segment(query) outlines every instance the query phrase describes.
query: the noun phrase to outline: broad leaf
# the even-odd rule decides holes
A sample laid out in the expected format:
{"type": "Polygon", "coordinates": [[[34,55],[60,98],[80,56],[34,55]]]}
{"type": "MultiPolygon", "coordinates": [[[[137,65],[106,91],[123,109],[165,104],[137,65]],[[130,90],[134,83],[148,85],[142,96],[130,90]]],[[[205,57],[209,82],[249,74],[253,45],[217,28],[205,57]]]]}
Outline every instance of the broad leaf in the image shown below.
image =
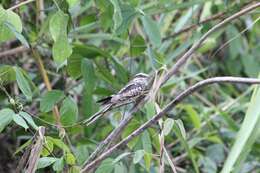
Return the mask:
{"type": "Polygon", "coordinates": [[[51,165],[59,159],[52,157],[43,157],[41,158],[40,158],[38,162],[37,169],[39,169],[47,167],[51,165]]]}
{"type": "Polygon", "coordinates": [[[19,112],[19,115],[24,118],[29,125],[31,125],[36,131],[38,128],[38,126],[37,126],[32,118],[32,116],[27,113],[22,111],[23,112],[19,112]]]}
{"type": "Polygon", "coordinates": [[[59,90],[51,90],[53,91],[48,91],[43,97],[40,102],[40,110],[43,112],[48,112],[52,110],[55,105],[65,97],[63,92],[59,90]]]}
{"type": "Polygon", "coordinates": [[[13,117],[13,115],[15,115],[14,111],[8,108],[7,108],[0,110],[0,134],[6,126],[12,121],[13,117]]]}
{"type": "Polygon", "coordinates": [[[76,122],[78,115],[78,109],[77,105],[74,100],[70,97],[68,97],[63,101],[60,111],[61,117],[61,121],[63,125],[70,125],[76,122]]]}
{"type": "Polygon", "coordinates": [[[24,119],[18,114],[13,114],[13,121],[18,125],[26,129],[30,128],[29,127],[24,119]]]}
{"type": "Polygon", "coordinates": [[[29,101],[30,100],[32,99],[32,93],[29,82],[27,80],[24,75],[24,74],[20,68],[18,67],[14,67],[14,69],[16,73],[16,80],[19,87],[22,92],[26,97],[29,101]]]}
{"type": "Polygon", "coordinates": [[[145,32],[148,36],[148,37],[151,42],[155,47],[159,47],[161,44],[161,38],[160,31],[158,25],[155,21],[151,19],[151,17],[144,15],[146,16],[141,17],[145,32]]]}
{"type": "Polygon", "coordinates": [[[15,38],[15,35],[5,23],[7,22],[11,24],[14,28],[14,30],[21,34],[22,30],[22,23],[20,18],[17,14],[10,10],[4,10],[1,5],[0,8],[0,41],[6,41],[15,38]]]}

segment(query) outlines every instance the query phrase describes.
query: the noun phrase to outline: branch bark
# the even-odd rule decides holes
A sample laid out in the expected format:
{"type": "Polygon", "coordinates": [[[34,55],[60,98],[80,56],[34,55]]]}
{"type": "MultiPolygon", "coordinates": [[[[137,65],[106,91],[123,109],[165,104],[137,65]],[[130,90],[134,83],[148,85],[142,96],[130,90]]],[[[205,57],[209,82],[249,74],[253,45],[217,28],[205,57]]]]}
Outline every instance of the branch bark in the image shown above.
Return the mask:
{"type": "Polygon", "coordinates": [[[24,46],[20,46],[3,52],[0,52],[0,58],[6,56],[8,56],[24,52],[29,50],[30,49],[24,46]]]}
{"type": "Polygon", "coordinates": [[[215,78],[211,78],[201,81],[190,87],[181,93],[162,110],[162,111],[155,115],[152,118],[142,125],[136,130],[117,144],[105,152],[96,159],[84,167],[82,168],[81,173],[87,172],[89,171],[103,160],[109,156],[112,152],[121,146],[126,144],[135,137],[142,133],[143,131],[151,126],[171,110],[179,103],[192,93],[208,85],[216,83],[231,83],[252,84],[260,84],[260,79],[249,78],[233,77],[213,77],[215,78]]]}

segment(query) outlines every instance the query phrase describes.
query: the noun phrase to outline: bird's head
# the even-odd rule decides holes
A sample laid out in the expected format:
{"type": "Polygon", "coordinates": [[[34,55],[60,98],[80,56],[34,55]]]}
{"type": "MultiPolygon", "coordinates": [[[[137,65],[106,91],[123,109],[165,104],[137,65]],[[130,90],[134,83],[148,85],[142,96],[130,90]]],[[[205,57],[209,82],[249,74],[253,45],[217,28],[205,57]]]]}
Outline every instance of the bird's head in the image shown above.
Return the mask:
{"type": "Polygon", "coordinates": [[[135,75],[134,78],[134,79],[139,78],[145,78],[145,79],[149,78],[149,75],[148,75],[144,73],[139,73],[135,75]]]}

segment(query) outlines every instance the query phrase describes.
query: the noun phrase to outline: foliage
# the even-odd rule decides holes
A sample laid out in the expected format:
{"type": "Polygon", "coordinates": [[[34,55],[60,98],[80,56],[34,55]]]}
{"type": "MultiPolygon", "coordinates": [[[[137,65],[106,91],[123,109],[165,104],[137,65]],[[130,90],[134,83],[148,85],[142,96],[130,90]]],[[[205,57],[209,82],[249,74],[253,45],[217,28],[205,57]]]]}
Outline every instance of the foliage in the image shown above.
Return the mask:
{"type": "MultiPolygon", "coordinates": [[[[125,113],[132,106],[126,106],[114,110],[91,126],[85,126],[82,122],[103,107],[95,102],[116,92],[121,88],[137,73],[142,72],[152,75],[157,71],[165,71],[174,65],[177,59],[208,30],[224,19],[252,2],[248,1],[178,0],[149,1],[139,0],[124,1],[120,0],[91,0],[87,1],[71,0],[27,0],[15,7],[16,0],[3,0],[0,6],[0,123],[1,140],[0,150],[8,154],[1,154],[0,172],[15,170],[24,154],[31,150],[32,145],[40,125],[46,127],[43,146],[37,166],[37,172],[69,172],[78,173],[84,163],[100,142],[116,128],[125,113]]],[[[260,92],[259,87],[240,85],[218,85],[196,92],[169,113],[157,124],[147,130],[102,162],[96,169],[97,173],[122,172],[159,172],[162,138],[168,155],[163,155],[164,172],[171,172],[174,166],[178,172],[205,172],[210,173],[223,172],[251,172],[259,170],[260,160],[259,139],[260,119],[259,106],[260,92]]],[[[180,73],[172,78],[161,88],[157,98],[149,102],[135,114],[134,118],[121,133],[120,140],[129,135],[143,123],[151,118],[159,108],[162,108],[180,92],[189,86],[203,79],[214,76],[232,76],[257,77],[260,70],[259,13],[254,12],[241,17],[207,38],[192,58],[181,69],[180,73]]],[[[25,169],[26,163],[21,168],[25,169]]]]}

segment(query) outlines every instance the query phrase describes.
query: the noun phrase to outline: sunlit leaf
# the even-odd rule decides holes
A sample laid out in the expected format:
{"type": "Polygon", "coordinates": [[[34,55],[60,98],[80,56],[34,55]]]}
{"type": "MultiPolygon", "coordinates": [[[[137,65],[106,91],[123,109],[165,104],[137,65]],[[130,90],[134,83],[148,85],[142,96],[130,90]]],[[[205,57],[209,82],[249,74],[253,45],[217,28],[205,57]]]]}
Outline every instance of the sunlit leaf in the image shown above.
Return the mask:
{"type": "Polygon", "coordinates": [[[78,109],[77,105],[74,100],[71,97],[67,97],[62,103],[62,105],[60,111],[61,117],[61,121],[63,125],[69,125],[75,123],[77,119],[78,115],[78,109]]]}
{"type": "Polygon", "coordinates": [[[62,91],[58,90],[51,90],[53,91],[48,91],[43,97],[40,102],[40,110],[43,112],[47,112],[51,111],[56,104],[64,98],[64,93],[62,91]]]}
{"type": "Polygon", "coordinates": [[[18,125],[26,129],[30,128],[29,127],[24,119],[18,114],[13,114],[13,121],[18,125]]]}
{"type": "Polygon", "coordinates": [[[13,117],[13,115],[15,115],[14,111],[8,108],[4,108],[6,109],[1,109],[0,112],[0,134],[6,126],[12,121],[13,117]]]}
{"type": "Polygon", "coordinates": [[[159,47],[161,44],[161,37],[159,28],[157,23],[148,16],[144,15],[146,16],[141,17],[143,25],[144,25],[144,29],[147,35],[151,42],[155,47],[159,47]]]}
{"type": "Polygon", "coordinates": [[[19,87],[22,92],[26,97],[29,100],[33,99],[32,98],[32,93],[29,83],[25,77],[23,72],[22,71],[19,67],[14,67],[14,69],[16,73],[16,80],[19,87]]]}
{"type": "Polygon", "coordinates": [[[47,167],[51,165],[59,159],[52,157],[43,157],[41,158],[40,158],[38,162],[37,169],[39,169],[47,167]]]}
{"type": "Polygon", "coordinates": [[[27,113],[22,111],[18,113],[20,114],[19,115],[23,117],[29,125],[31,125],[36,131],[38,128],[38,127],[35,123],[31,116],[32,115],[30,115],[27,113]]]}

